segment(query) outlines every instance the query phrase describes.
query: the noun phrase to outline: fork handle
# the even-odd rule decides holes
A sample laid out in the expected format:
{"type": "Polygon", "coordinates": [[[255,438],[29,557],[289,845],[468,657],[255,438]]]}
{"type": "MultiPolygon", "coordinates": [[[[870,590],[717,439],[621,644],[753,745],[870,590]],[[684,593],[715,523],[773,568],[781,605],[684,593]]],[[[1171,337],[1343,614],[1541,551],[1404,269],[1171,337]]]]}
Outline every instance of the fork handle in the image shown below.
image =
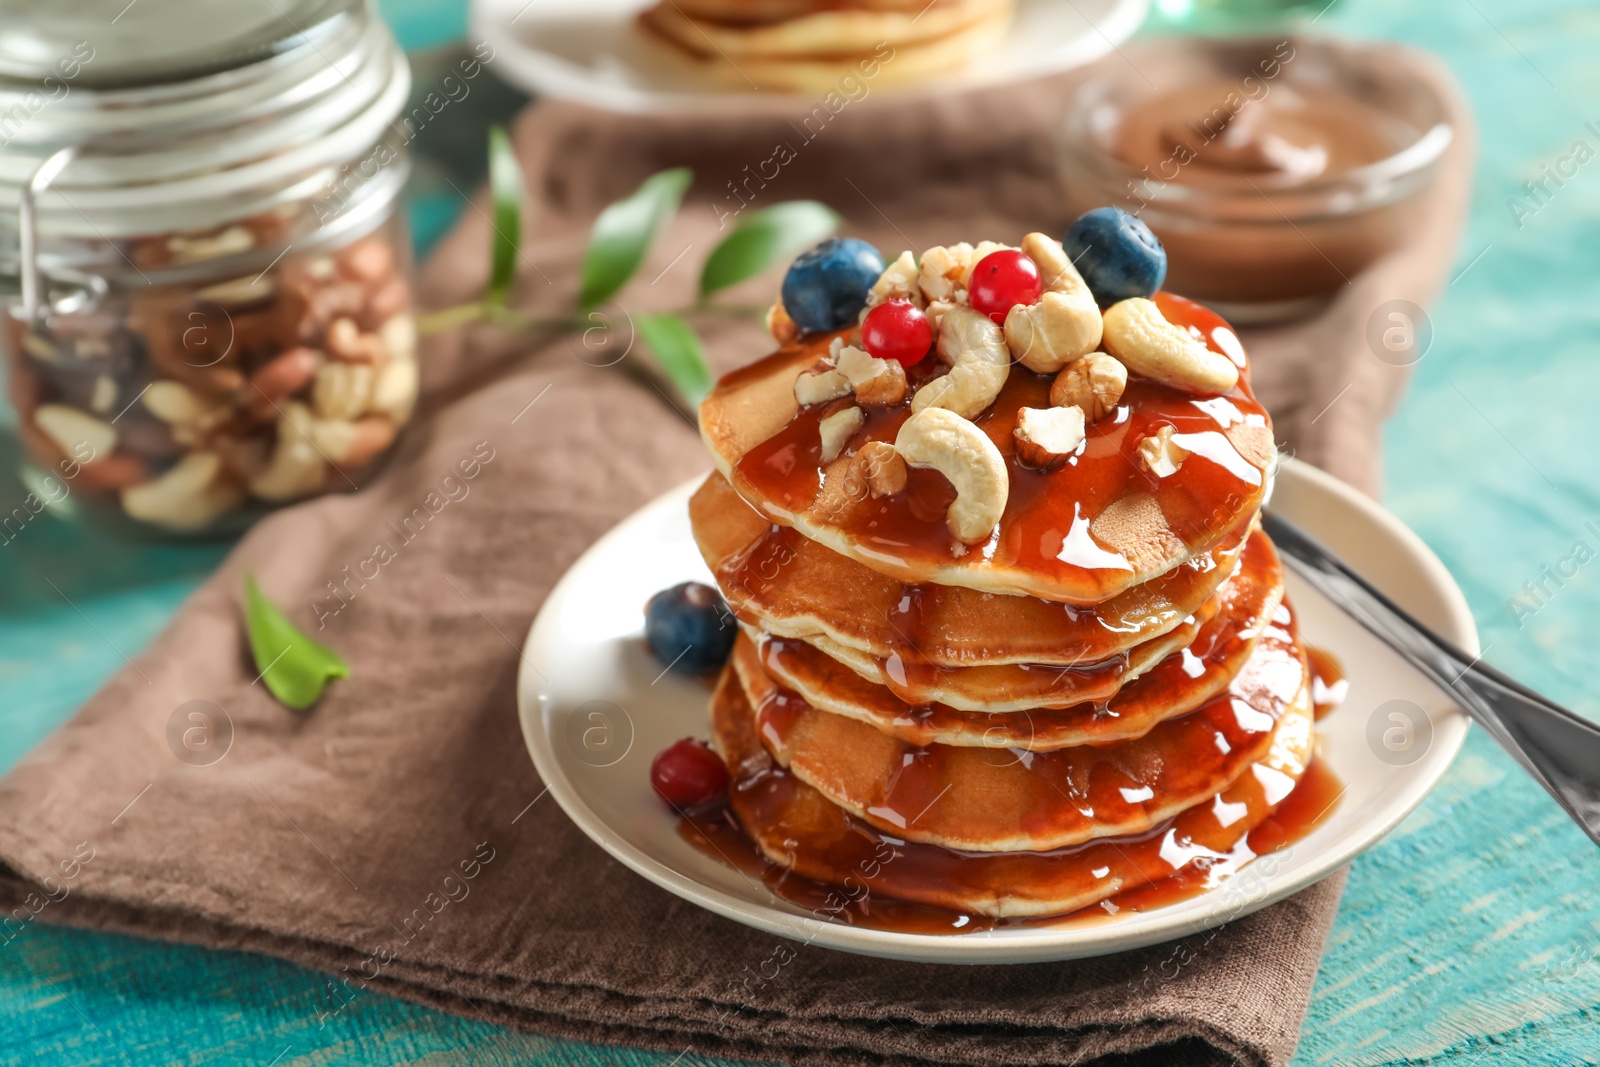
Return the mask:
{"type": "Polygon", "coordinates": [[[1277,514],[1265,513],[1262,526],[1297,573],[1450,696],[1558,802],[1593,841],[1600,845],[1600,728],[1466,653],[1421,623],[1300,528],[1277,514]]]}

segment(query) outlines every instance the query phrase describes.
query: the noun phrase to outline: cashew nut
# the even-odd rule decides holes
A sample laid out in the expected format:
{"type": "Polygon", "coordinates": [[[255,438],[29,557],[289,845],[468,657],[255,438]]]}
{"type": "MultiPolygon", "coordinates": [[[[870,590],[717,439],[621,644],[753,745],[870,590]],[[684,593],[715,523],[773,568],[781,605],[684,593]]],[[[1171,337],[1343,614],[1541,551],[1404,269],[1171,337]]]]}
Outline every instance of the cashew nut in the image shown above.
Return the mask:
{"type": "Polygon", "coordinates": [[[904,367],[897,361],[875,358],[862,349],[845,345],[839,351],[836,358],[837,371],[847,379],[859,403],[871,406],[882,406],[900,403],[905,397],[908,386],[904,367]]]}
{"type": "Polygon", "coordinates": [[[1087,421],[1092,423],[1104,417],[1116,408],[1127,383],[1127,370],[1117,359],[1104,353],[1095,352],[1069,364],[1058,374],[1051,387],[1050,398],[1052,405],[1063,407],[1076,407],[1082,410],[1087,421]]]}
{"type": "Polygon", "coordinates": [[[408,313],[401,312],[384,321],[376,332],[391,360],[408,361],[415,359],[417,344],[417,333],[414,318],[408,313]]]}
{"type": "Polygon", "coordinates": [[[254,495],[270,501],[283,501],[314,492],[323,486],[327,473],[327,463],[310,438],[316,422],[310,410],[304,403],[295,402],[285,405],[277,425],[277,437],[273,452],[266,469],[250,481],[249,488],[254,495]]]}
{"type": "Polygon", "coordinates": [[[193,426],[202,423],[219,406],[210,402],[182,383],[171,380],[159,380],[150,384],[143,394],[143,402],[146,408],[162,421],[175,426],[193,426]]]}
{"type": "Polygon", "coordinates": [[[870,289],[862,316],[871,308],[894,299],[909,299],[919,307],[924,305],[925,301],[918,286],[919,269],[910,251],[905,251],[887,267],[870,289]]]}
{"type": "Polygon", "coordinates": [[[418,394],[419,368],[415,360],[399,359],[391,362],[380,372],[374,386],[370,406],[371,411],[387,415],[397,424],[404,424],[410,417],[418,394]]]}
{"type": "Polygon", "coordinates": [[[239,253],[254,247],[255,239],[250,230],[242,226],[234,225],[214,234],[195,236],[176,234],[167,239],[167,248],[174,263],[185,264],[239,253]]]}
{"type": "Polygon", "coordinates": [[[1132,372],[1184,391],[1199,394],[1222,394],[1231,391],[1238,382],[1239,368],[1226,356],[1212,351],[1202,342],[1183,329],[1167,321],[1156,304],[1147,299],[1135,297],[1113,304],[1104,314],[1104,347],[1132,372]]]}
{"type": "Polygon", "coordinates": [[[911,467],[936,469],[952,483],[958,495],[947,511],[946,522],[951,534],[965,544],[978,544],[988,539],[1003,515],[1009,493],[1009,480],[1005,460],[991,439],[966,417],[945,408],[929,407],[916,412],[902,424],[895,441],[895,449],[911,467]]]}
{"type": "Polygon", "coordinates": [[[325,419],[355,419],[367,409],[372,396],[376,376],[373,366],[363,363],[347,363],[328,361],[318,368],[312,391],[313,403],[317,417],[325,419]]]}
{"type": "Polygon", "coordinates": [[[822,419],[818,426],[822,444],[821,458],[824,463],[831,462],[839,456],[850,439],[864,425],[865,417],[861,409],[853,406],[836,412],[822,419]]]}
{"type": "Polygon", "coordinates": [[[122,489],[121,500],[124,511],[134,519],[178,530],[194,530],[207,526],[216,518],[242,501],[244,494],[239,486],[226,477],[222,458],[216,452],[203,451],[190,453],[158,478],[122,489]]]}
{"type": "Polygon", "coordinates": [[[1093,295],[1066,255],[1060,243],[1042,233],[1034,232],[1024,237],[1022,249],[1039,268],[1044,284],[1044,292],[1039,301],[1030,305],[1019,304],[1012,307],[1005,320],[1005,338],[1011,352],[1024,366],[1041,373],[1051,373],[1094,350],[1102,339],[1102,317],[1093,295]]]}
{"type": "Polygon", "coordinates": [[[955,306],[945,313],[939,327],[938,354],[952,367],[949,372],[926,383],[912,396],[912,410],[916,413],[928,408],[948,409],[967,419],[973,418],[994,402],[1009,375],[1011,359],[1001,328],[986,316],[965,306],[955,306]]]}
{"type": "Polygon", "coordinates": [[[84,462],[109,457],[116,446],[117,432],[115,426],[72,407],[48,402],[35,408],[33,418],[38,429],[58,446],[64,454],[78,458],[84,462]],[[81,453],[85,447],[91,459],[84,460],[81,453]]]}

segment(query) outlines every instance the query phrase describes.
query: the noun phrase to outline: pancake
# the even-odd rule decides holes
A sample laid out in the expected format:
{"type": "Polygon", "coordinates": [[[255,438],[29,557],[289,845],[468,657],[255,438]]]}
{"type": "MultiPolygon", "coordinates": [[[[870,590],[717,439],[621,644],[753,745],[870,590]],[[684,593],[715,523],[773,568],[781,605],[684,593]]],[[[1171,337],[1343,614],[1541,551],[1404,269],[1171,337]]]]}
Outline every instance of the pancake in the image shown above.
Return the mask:
{"type": "Polygon", "coordinates": [[[1193,641],[1201,628],[1216,612],[1216,604],[1210,601],[1180,627],[1107,660],[1070,666],[1017,664],[955,668],[934,667],[910,657],[893,656],[882,661],[837,645],[822,636],[802,640],[869,681],[886,687],[899,699],[911,704],[939,703],[970,712],[1020,712],[1041,708],[1064,708],[1086,702],[1111,700],[1122,687],[1193,641]]]}
{"type": "Polygon", "coordinates": [[[1288,625],[1288,609],[1282,606],[1283,572],[1266,535],[1253,535],[1238,574],[1222,587],[1223,602],[1215,618],[1202,627],[1191,645],[1173,654],[1124,687],[1108,703],[1002,713],[963,711],[939,703],[909,704],[802,641],[766,637],[754,642],[744,635],[736,642],[734,656],[756,657],[767,674],[819,710],[856,719],[911,745],[939,744],[1046,751],[1081,744],[1102,744],[1142,736],[1159,722],[1189,712],[1224,690],[1244,666],[1270,622],[1288,625]]]}
{"type": "Polygon", "coordinates": [[[1081,607],[1025,596],[1004,596],[952,586],[907,584],[840,555],[786,527],[774,525],[745,503],[722,475],[713,473],[691,498],[688,510],[697,544],[730,607],[741,619],[772,635],[796,638],[825,637],[838,645],[881,660],[913,654],[936,666],[958,667],[1008,663],[1070,665],[1103,660],[1176,628],[1202,605],[1233,570],[1245,537],[1237,532],[1211,552],[1194,557],[1160,577],[1133,588],[1098,606],[1081,607]]]}
{"type": "MultiPolygon", "coordinates": [[[[1264,501],[1277,458],[1269,420],[1251,393],[1246,372],[1230,394],[1202,399],[1147,379],[1129,380],[1117,416],[1094,421],[1078,454],[1054,470],[1033,470],[1016,459],[1012,433],[1019,407],[1048,408],[1051,377],[1014,365],[996,401],[972,420],[993,441],[1007,464],[1010,489],[1001,519],[987,543],[970,547],[955,539],[942,519],[955,493],[946,477],[931,469],[911,469],[905,491],[881,499],[853,492],[846,476],[853,454],[869,441],[891,442],[909,414],[909,403],[865,410],[865,423],[832,462],[822,462],[819,423],[849,399],[799,407],[793,394],[795,378],[818,365],[833,335],[812,335],[721,379],[700,408],[700,428],[717,466],[738,493],[765,516],[881,573],[914,584],[931,583],[1087,605],[1099,604],[1219,546],[1248,522],[1264,501]],[[1136,444],[1167,425],[1191,455],[1176,471],[1159,478],[1135,461],[1136,444]]],[[[1218,353],[1239,352],[1233,333],[1219,317],[1183,299],[1159,293],[1156,301],[1169,321],[1195,329],[1218,353]]],[[[912,390],[946,369],[931,356],[910,369],[912,390]]]]}
{"type": "Polygon", "coordinates": [[[692,55],[721,57],[737,65],[748,59],[808,59],[868,55],[885,42],[897,51],[903,46],[935,41],[985,24],[997,18],[1009,19],[1011,0],[937,0],[917,8],[901,5],[873,10],[861,5],[814,5],[814,10],[784,18],[762,18],[711,16],[676,2],[659,3],[639,15],[643,25],[692,55]]]}
{"type": "Polygon", "coordinates": [[[774,23],[809,15],[828,9],[842,9],[915,13],[927,5],[927,0],[672,0],[672,6],[690,19],[717,21],[731,24],[758,25],[774,23]]]}
{"type": "Polygon", "coordinates": [[[909,840],[969,851],[1044,851],[1083,843],[1094,838],[1140,834],[1224,789],[1266,753],[1278,719],[1309,691],[1309,673],[1291,622],[1269,626],[1245,665],[1226,690],[1189,713],[1162,722],[1141,737],[1106,746],[1083,745],[1043,752],[1011,751],[944,745],[913,746],[858,720],[818,710],[770,678],[748,644],[732,663],[756,718],[761,741],[779,763],[833,802],[880,830],[909,840]]]}
{"type": "Polygon", "coordinates": [[[965,853],[905,840],[900,833],[884,834],[828,800],[823,794],[777,764],[759,740],[754,713],[731,667],[722,675],[712,700],[713,738],[733,776],[728,803],[739,824],[766,859],[801,876],[825,884],[849,886],[886,897],[1001,918],[1059,915],[1086,907],[1122,891],[1183,872],[1205,870],[1204,885],[1213,885],[1254,856],[1247,837],[1289,795],[1304,773],[1312,755],[1313,725],[1308,690],[1303,690],[1278,721],[1266,754],[1218,795],[1179,814],[1171,822],[1137,838],[1107,838],[1074,848],[1043,853],[965,853]]]}

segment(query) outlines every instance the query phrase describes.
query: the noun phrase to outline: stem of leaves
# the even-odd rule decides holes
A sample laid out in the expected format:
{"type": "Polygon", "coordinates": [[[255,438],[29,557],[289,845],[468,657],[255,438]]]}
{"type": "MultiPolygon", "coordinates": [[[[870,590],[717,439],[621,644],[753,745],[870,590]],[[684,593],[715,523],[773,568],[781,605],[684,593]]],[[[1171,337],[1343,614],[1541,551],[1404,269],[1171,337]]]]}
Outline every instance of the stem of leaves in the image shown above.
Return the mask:
{"type": "MultiPolygon", "coordinates": [[[[607,206],[595,220],[582,263],[577,304],[570,316],[530,316],[506,305],[521,254],[524,178],[505,129],[493,127],[489,140],[489,190],[493,204],[490,278],[483,299],[420,316],[417,325],[423,335],[480,321],[513,331],[567,332],[588,327],[587,314],[616,296],[637,273],[663,229],[677,213],[694,176],[688,168],[676,168],[652,174],[632,194],[607,206]]],[[[714,247],[702,266],[696,302],[686,308],[632,315],[638,333],[660,369],[686,401],[696,405],[709,388],[712,380],[702,344],[688,317],[710,315],[743,318],[765,313],[766,305],[713,302],[713,295],[758,275],[837,231],[839,218],[830,208],[816,201],[786,201],[744,215],[734,229],[714,247]]]]}

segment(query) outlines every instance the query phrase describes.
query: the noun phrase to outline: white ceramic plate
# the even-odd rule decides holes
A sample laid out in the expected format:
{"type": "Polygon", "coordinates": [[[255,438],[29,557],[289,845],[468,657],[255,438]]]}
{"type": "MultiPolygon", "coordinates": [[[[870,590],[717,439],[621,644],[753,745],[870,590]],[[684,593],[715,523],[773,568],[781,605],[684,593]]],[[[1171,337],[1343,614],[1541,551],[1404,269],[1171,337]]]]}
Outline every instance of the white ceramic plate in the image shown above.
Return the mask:
{"type": "MultiPolygon", "coordinates": [[[[1289,585],[1306,641],[1336,653],[1349,673],[1350,691],[1344,705],[1318,724],[1320,752],[1347,790],[1323,825],[1287,849],[1257,860],[1219,888],[1165,907],[1056,926],[1020,925],[958,936],[886,932],[819,920],[747,876],[703,854],[679,836],[675,817],[653,796],[647,773],[654,754],[682,736],[708,737],[708,685],[665,672],[642,645],[642,607],[654,592],[685,580],[712,581],[691,537],[685,504],[696,483],[678,487],[629,517],[582,556],[552,591],[528,634],[519,683],[520,722],[535,765],[551,794],[578,826],[611,855],[656,884],[729,918],[787,938],[868,955],[956,963],[1024,962],[1093,956],[1170,940],[1230,921],[1314,883],[1372,845],[1419,804],[1462,746],[1467,718],[1396,656],[1291,574],[1289,585]],[[1410,701],[1426,724],[1413,726],[1391,714],[1406,707],[1393,701],[1410,701]]],[[[1473,654],[1479,648],[1471,616],[1459,588],[1429,549],[1395,518],[1345,485],[1308,465],[1285,459],[1277,477],[1272,507],[1314,534],[1425,623],[1473,654]]]]}
{"type": "MultiPolygon", "coordinates": [[[[496,48],[494,67],[503,77],[533,92],[609,110],[636,113],[742,112],[762,108],[790,108],[807,97],[707,87],[688,66],[645,45],[635,34],[632,17],[652,0],[473,0],[470,34],[496,48]]],[[[1144,20],[1148,0],[1017,0],[1016,17],[1004,40],[958,76],[938,83],[940,91],[1006,83],[1061,71],[1096,59],[1129,38],[1144,20]]],[[[917,92],[910,86],[883,92],[917,92]]]]}

